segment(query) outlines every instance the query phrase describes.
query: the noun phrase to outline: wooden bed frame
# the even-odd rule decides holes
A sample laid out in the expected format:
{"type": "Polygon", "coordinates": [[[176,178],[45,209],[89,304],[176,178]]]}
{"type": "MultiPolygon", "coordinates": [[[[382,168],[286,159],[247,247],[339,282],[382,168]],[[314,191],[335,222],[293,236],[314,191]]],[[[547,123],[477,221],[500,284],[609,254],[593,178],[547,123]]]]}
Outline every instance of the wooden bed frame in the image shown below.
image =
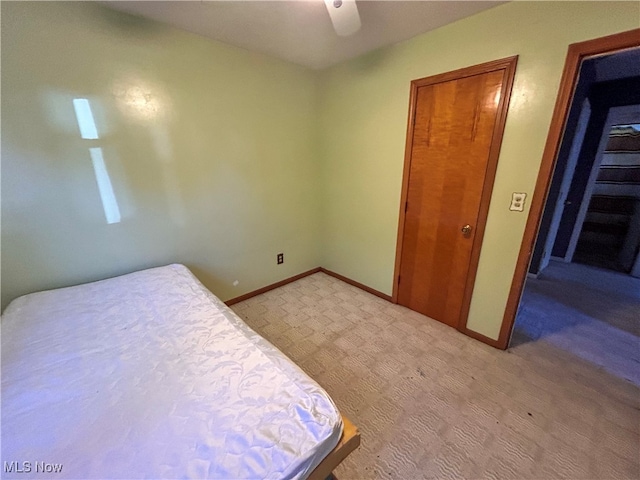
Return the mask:
{"type": "Polygon", "coordinates": [[[360,433],[355,425],[350,421],[346,417],[342,416],[344,428],[340,440],[336,446],[311,473],[307,480],[325,480],[331,475],[333,470],[353,451],[360,445],[360,433]]]}

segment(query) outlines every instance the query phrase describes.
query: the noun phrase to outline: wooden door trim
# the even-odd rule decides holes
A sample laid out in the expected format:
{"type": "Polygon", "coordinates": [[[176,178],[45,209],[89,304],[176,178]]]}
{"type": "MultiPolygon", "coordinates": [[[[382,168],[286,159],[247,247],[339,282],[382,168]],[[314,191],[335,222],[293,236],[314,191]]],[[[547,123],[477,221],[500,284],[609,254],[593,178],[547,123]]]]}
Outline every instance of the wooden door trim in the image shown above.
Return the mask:
{"type": "Polygon", "coordinates": [[[640,28],[620,33],[569,45],[558,94],[535,188],[531,201],[530,210],[523,237],[497,343],[497,348],[506,349],[510,339],[526,277],[527,271],[536,239],[552,176],[576,85],[580,66],[583,59],[640,46],[640,28]]]}
{"type": "Polygon", "coordinates": [[[504,70],[502,93],[497,111],[496,119],[479,208],[478,217],[471,253],[469,272],[466,280],[460,317],[457,326],[458,330],[467,333],[466,324],[485,227],[503,134],[518,56],[510,57],[411,81],[411,85],[409,105],[401,195],[392,296],[392,302],[398,303],[400,272],[404,234],[406,205],[408,195],[411,160],[411,154],[413,147],[413,135],[417,100],[418,88],[496,71],[504,70]]]}

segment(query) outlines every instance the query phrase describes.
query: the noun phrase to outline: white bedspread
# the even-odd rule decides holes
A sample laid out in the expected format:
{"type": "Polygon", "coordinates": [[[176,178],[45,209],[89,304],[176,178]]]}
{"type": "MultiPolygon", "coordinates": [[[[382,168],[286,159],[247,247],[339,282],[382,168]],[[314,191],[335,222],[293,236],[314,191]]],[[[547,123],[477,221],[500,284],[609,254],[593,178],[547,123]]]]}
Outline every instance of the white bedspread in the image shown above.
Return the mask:
{"type": "Polygon", "coordinates": [[[28,295],[13,301],[2,316],[2,478],[270,478],[304,478],[338,442],[342,429],[341,417],[328,395],[293,363],[248,326],[198,282],[185,266],[171,265],[84,285],[28,295]],[[62,465],[60,472],[54,474],[55,464],[62,465]]]}

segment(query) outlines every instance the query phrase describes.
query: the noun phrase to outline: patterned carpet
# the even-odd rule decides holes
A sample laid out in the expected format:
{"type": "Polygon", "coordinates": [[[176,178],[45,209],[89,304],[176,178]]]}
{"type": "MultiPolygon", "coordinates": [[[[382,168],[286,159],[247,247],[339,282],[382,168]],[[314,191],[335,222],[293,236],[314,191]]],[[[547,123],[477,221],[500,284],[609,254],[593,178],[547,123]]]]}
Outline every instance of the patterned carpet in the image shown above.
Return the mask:
{"type": "Polygon", "coordinates": [[[361,429],[362,446],[342,463],[335,472],[339,480],[365,479],[475,478],[504,479],[545,478],[616,479],[640,477],[640,388],[542,339],[525,342],[505,352],[494,349],[426,317],[376,297],[320,272],[232,306],[235,311],[250,325],[289,356],[328,391],[341,411],[361,429]]]}

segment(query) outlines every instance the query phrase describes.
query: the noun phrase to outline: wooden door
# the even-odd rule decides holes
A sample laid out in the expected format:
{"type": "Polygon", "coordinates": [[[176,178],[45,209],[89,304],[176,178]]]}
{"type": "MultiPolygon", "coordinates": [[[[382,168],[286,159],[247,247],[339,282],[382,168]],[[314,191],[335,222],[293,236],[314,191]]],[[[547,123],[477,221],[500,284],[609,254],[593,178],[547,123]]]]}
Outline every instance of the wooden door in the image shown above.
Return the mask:
{"type": "Polygon", "coordinates": [[[396,274],[396,302],[451,326],[463,329],[465,325],[497,161],[516,61],[515,57],[412,82],[412,94],[403,190],[404,205],[401,209],[396,274]]]}

